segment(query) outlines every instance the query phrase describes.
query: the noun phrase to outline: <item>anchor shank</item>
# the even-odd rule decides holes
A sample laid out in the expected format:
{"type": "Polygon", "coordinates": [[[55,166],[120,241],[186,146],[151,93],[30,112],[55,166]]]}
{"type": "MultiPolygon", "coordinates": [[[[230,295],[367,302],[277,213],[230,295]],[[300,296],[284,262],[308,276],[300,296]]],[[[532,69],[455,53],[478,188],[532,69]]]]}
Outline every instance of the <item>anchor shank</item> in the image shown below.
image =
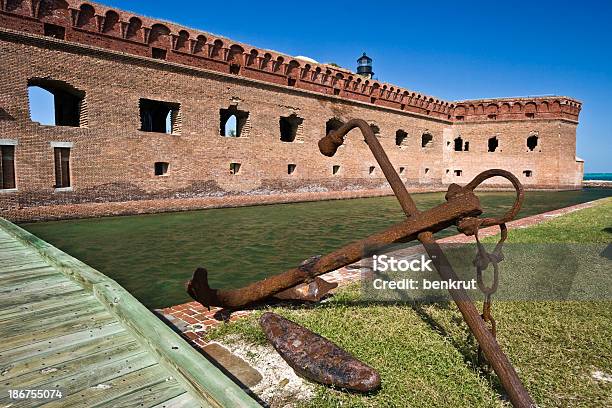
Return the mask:
{"type": "MultiPolygon", "coordinates": [[[[449,290],[451,296],[457,305],[470,329],[484,352],[487,359],[498,376],[514,407],[521,408],[531,408],[535,405],[510,362],[491,333],[464,289],[449,290]]],[[[335,132],[323,138],[319,143],[320,150],[325,155],[333,155],[337,149],[343,142],[344,135],[354,127],[359,127],[364,135],[367,143],[389,182],[407,217],[425,216],[425,213],[420,213],[405,186],[394,169],[388,157],[368,124],[364,120],[355,119],[350,121],[335,132]]],[[[419,233],[418,239],[424,246],[443,280],[459,280],[451,265],[433,236],[434,229],[419,233]]],[[[508,172],[496,170],[483,173],[462,190],[472,190],[481,182],[493,174],[502,175],[511,181],[517,191],[517,201],[510,211],[504,218],[504,222],[518,213],[523,196],[523,188],[515,177],[508,172]]],[[[449,193],[456,193],[456,188],[453,192],[449,187],[449,193]]]]}

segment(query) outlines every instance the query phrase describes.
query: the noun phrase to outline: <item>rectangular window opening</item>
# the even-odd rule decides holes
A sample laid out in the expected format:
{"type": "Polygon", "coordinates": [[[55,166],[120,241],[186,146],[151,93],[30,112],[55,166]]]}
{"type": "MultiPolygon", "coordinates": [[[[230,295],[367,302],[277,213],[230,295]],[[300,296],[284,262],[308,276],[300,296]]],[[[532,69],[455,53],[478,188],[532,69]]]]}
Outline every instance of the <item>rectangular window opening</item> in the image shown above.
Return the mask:
{"type": "Polygon", "coordinates": [[[370,175],[374,174],[375,170],[375,166],[370,166],[368,172],[369,170],[369,175],[370,175]]]}
{"type": "Polygon", "coordinates": [[[296,168],[296,164],[288,164],[288,168],[287,171],[289,175],[293,174],[294,173],[296,168]]]}
{"type": "Polygon", "coordinates": [[[402,175],[405,173],[405,167],[400,167],[399,170],[399,174],[402,175]]]}
{"type": "Polygon", "coordinates": [[[65,33],[66,31],[64,27],[48,23],[45,23],[43,28],[44,32],[44,36],[50,37],[63,40],[65,39],[65,33]]]}
{"type": "Polygon", "coordinates": [[[454,175],[458,177],[462,176],[462,170],[454,170],[454,175]]]}
{"type": "Polygon", "coordinates": [[[287,117],[281,117],[279,121],[280,131],[280,140],[283,142],[295,142],[299,126],[303,123],[303,119],[294,114],[287,117]]]}
{"type": "Polygon", "coordinates": [[[169,166],[169,163],[165,162],[156,162],[154,166],[154,174],[157,176],[162,176],[167,174],[169,166]]]}
{"type": "Polygon", "coordinates": [[[0,189],[3,190],[16,189],[15,172],[15,159],[14,155],[15,151],[15,147],[12,145],[0,145],[0,189]]]}
{"type": "Polygon", "coordinates": [[[146,132],[150,132],[172,134],[180,134],[181,127],[180,104],[146,99],[140,99],[140,112],[141,126],[140,130],[146,132]]]}
{"type": "Polygon", "coordinates": [[[166,60],[167,56],[167,50],[160,48],[152,48],[152,58],[162,60],[166,60]]]}
{"type": "Polygon", "coordinates": [[[241,165],[240,163],[232,162],[234,163],[230,163],[230,174],[233,175],[237,175],[240,171],[241,165]]]}
{"type": "Polygon", "coordinates": [[[43,125],[78,127],[87,125],[87,108],[85,98],[85,92],[80,90],[65,82],[55,80],[36,78],[28,80],[28,100],[30,108],[30,119],[43,125]]]}
{"type": "Polygon", "coordinates": [[[66,188],[71,187],[70,170],[70,148],[59,147],[55,147],[54,150],[55,174],[55,188],[66,188]]]}
{"type": "Polygon", "coordinates": [[[334,165],[332,168],[332,173],[333,175],[337,175],[340,169],[340,166],[338,165],[334,165]]]}

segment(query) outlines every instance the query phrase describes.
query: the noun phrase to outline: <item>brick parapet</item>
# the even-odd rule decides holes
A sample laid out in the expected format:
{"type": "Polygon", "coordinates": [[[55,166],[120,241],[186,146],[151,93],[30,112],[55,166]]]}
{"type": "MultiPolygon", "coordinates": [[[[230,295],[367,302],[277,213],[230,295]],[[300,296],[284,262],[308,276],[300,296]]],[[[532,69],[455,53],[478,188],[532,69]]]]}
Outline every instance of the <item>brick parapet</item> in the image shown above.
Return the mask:
{"type": "Polygon", "coordinates": [[[341,98],[425,115],[450,121],[466,121],[536,118],[557,118],[577,121],[582,104],[575,99],[564,97],[509,98],[451,102],[375,80],[363,78],[348,70],[326,64],[315,63],[269,50],[257,48],[219,36],[160,20],[152,19],[95,3],[76,0],[5,0],[0,3],[0,26],[41,36],[44,32],[44,24],[52,24],[64,27],[66,41],[94,46],[138,56],[151,57],[153,48],[163,49],[166,53],[166,61],[259,80],[278,85],[288,86],[341,98]]]}

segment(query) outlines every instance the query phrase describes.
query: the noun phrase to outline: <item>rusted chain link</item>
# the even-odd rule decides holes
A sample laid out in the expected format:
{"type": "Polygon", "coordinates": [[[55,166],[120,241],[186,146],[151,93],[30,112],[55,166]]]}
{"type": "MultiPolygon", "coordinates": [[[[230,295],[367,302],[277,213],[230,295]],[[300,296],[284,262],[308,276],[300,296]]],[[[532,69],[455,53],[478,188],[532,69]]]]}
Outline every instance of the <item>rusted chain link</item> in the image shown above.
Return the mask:
{"type": "MultiPolygon", "coordinates": [[[[507,227],[505,223],[500,223],[500,239],[491,253],[487,252],[485,248],[480,241],[478,234],[479,229],[483,223],[481,219],[471,217],[462,221],[459,229],[467,235],[474,235],[477,246],[477,254],[472,263],[476,268],[477,285],[485,297],[483,305],[482,319],[490,326],[489,330],[494,338],[496,338],[497,330],[496,321],[491,314],[492,304],[492,295],[496,293],[499,283],[499,269],[498,264],[505,258],[502,251],[503,245],[507,238],[507,227]],[[483,278],[483,273],[490,265],[493,267],[493,278],[490,286],[485,285],[483,278]]],[[[480,344],[477,351],[479,365],[489,365],[483,353],[480,344]]]]}

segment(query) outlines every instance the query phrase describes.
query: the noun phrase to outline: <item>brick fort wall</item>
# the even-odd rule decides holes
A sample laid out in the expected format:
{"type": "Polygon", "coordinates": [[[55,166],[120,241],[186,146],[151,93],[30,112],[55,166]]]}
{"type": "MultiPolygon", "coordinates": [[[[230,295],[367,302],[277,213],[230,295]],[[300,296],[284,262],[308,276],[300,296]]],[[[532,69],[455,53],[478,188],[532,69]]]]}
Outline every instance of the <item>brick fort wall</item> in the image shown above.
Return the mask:
{"type": "MultiPolygon", "coordinates": [[[[388,184],[358,130],[352,131],[334,158],[325,157],[318,152],[317,141],[334,125],[355,117],[364,119],[373,126],[390,159],[410,189],[438,190],[453,182],[464,184],[484,169],[501,168],[514,172],[529,189],[580,189],[583,164],[575,158],[576,130],[581,103],[568,97],[509,98],[450,102],[359,76],[347,70],[275,53],[164,22],[159,22],[92,3],[57,0],[0,0],[0,145],[12,146],[13,157],[4,157],[4,178],[14,166],[14,186],[8,180],[0,191],[0,210],[68,204],[158,200],[163,211],[163,199],[218,197],[242,195],[251,197],[303,193],[313,200],[322,191],[326,199],[352,191],[356,193],[388,191],[388,184]],[[55,126],[41,125],[30,118],[28,86],[34,86],[78,96],[76,123],[55,126]],[[169,131],[144,131],[143,100],[156,101],[171,111],[169,131]],[[69,184],[58,186],[59,149],[69,150],[69,184]],[[222,136],[224,111],[239,117],[239,137],[222,136]],[[281,117],[291,120],[290,141],[281,140],[281,117]]],[[[492,180],[488,187],[508,187],[502,181],[492,180]]]]}

